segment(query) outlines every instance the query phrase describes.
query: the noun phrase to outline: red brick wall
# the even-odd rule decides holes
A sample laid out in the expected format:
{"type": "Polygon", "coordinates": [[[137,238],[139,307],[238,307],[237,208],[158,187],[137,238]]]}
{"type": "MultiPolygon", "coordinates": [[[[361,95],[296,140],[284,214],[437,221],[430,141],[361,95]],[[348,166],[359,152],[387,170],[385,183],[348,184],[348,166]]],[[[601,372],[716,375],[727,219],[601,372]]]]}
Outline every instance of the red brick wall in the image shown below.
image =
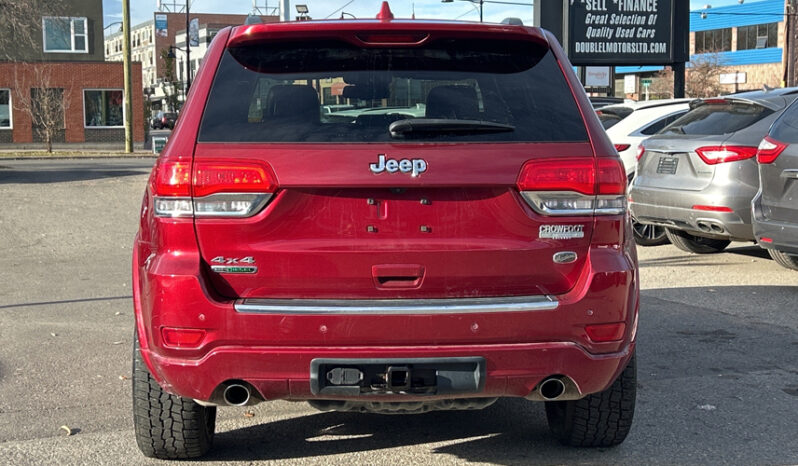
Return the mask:
{"type": "MultiPolygon", "coordinates": [[[[20,91],[30,96],[30,88],[39,87],[37,76],[49,76],[49,87],[64,89],[64,100],[68,107],[65,113],[65,142],[70,143],[85,143],[84,130],[84,114],[83,89],[124,89],[123,62],[82,62],[10,63],[0,63],[0,88],[11,88],[12,105],[18,91],[17,86],[21,87],[20,91]],[[36,73],[38,68],[42,73],[36,73]]],[[[139,143],[144,142],[143,99],[141,64],[137,62],[132,64],[133,126],[133,141],[139,143]]],[[[12,108],[13,138],[14,143],[29,143],[33,141],[32,126],[30,116],[16,108],[12,108]]],[[[124,139],[119,142],[124,145],[124,139]]]]}

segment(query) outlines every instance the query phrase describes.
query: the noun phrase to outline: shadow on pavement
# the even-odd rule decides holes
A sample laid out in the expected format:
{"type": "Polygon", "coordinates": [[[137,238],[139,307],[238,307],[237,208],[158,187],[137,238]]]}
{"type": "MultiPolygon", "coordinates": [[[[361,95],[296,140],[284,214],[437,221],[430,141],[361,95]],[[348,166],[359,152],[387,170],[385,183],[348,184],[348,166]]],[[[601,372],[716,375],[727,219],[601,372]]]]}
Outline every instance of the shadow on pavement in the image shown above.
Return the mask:
{"type": "Polygon", "coordinates": [[[79,165],[71,166],[44,166],[40,169],[31,169],[27,167],[21,169],[10,167],[0,170],[0,184],[39,184],[94,180],[121,177],[147,175],[151,169],[151,164],[142,166],[141,163],[127,165],[123,164],[105,164],[101,162],[91,163],[83,162],[79,165]]]}
{"type": "MultiPolygon", "coordinates": [[[[798,440],[794,435],[794,417],[785,414],[798,412],[798,318],[793,318],[787,326],[758,322],[734,312],[757,305],[757,312],[778,312],[784,301],[793,302],[798,296],[798,287],[691,287],[643,291],[638,339],[638,399],[635,423],[627,441],[619,447],[603,449],[583,449],[561,446],[549,433],[542,404],[516,399],[503,399],[483,411],[451,412],[386,416],[367,414],[325,412],[218,433],[208,460],[243,461],[313,458],[357,452],[360,464],[375,464],[385,461],[386,455],[369,453],[380,450],[442,442],[446,445],[431,445],[432,452],[443,455],[440,462],[462,461],[501,464],[738,464],[795,463],[798,459],[798,440]],[[771,304],[761,302],[761,296],[769,296],[771,304]]],[[[415,453],[403,449],[396,461],[403,461],[415,453]]]]}
{"type": "Polygon", "coordinates": [[[670,256],[639,260],[640,267],[665,266],[712,266],[729,265],[724,262],[710,261],[711,258],[726,254],[731,254],[737,256],[751,257],[772,260],[766,250],[755,245],[750,246],[736,247],[730,247],[719,253],[709,254],[693,254],[685,252],[676,256],[670,256]]]}
{"type": "Polygon", "coordinates": [[[735,247],[728,248],[723,252],[739,255],[751,257],[761,258],[770,260],[771,259],[769,255],[766,250],[756,245],[751,245],[753,246],[735,247]]]}

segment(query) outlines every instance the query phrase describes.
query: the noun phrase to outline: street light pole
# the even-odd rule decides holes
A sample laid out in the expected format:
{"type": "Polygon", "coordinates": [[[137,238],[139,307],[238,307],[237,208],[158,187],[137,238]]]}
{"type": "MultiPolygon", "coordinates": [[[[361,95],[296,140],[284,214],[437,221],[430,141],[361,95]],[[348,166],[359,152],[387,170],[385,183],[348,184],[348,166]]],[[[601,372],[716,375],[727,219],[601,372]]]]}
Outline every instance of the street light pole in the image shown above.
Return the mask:
{"type": "Polygon", "coordinates": [[[130,11],[129,0],[122,0],[123,8],[123,69],[124,89],[125,153],[131,153],[133,149],[132,136],[133,115],[132,114],[132,83],[131,60],[131,50],[130,11]]]}

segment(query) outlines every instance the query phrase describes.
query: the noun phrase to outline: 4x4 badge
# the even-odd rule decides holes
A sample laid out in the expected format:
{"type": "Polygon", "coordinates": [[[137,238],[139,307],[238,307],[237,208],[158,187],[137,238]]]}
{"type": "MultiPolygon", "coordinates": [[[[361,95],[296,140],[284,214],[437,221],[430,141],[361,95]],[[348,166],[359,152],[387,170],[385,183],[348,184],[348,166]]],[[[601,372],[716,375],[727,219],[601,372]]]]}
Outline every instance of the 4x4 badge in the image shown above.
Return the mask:
{"type": "Polygon", "coordinates": [[[217,273],[244,274],[253,274],[257,272],[258,268],[255,264],[255,259],[251,256],[241,258],[218,256],[211,259],[211,262],[217,264],[225,264],[223,265],[211,265],[212,270],[217,273]]]}
{"type": "Polygon", "coordinates": [[[403,159],[399,160],[386,158],[386,154],[378,154],[378,161],[369,165],[370,170],[374,173],[378,174],[383,172],[394,173],[398,171],[402,173],[411,173],[411,177],[416,177],[427,170],[427,164],[425,160],[421,159],[403,159]]]}

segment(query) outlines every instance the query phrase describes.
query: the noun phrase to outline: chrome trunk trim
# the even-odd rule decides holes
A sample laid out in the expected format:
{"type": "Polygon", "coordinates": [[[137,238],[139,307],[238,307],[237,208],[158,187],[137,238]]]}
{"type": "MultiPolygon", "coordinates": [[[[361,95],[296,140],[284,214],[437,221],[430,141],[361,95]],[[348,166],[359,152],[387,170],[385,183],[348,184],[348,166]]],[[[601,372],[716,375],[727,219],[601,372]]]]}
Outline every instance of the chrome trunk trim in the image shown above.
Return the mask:
{"type": "Polygon", "coordinates": [[[235,304],[235,311],[243,313],[305,315],[380,315],[457,314],[511,312],[542,311],[555,310],[558,306],[558,301],[550,296],[537,296],[439,299],[400,299],[378,300],[312,299],[250,299],[238,300],[235,304]]]}

